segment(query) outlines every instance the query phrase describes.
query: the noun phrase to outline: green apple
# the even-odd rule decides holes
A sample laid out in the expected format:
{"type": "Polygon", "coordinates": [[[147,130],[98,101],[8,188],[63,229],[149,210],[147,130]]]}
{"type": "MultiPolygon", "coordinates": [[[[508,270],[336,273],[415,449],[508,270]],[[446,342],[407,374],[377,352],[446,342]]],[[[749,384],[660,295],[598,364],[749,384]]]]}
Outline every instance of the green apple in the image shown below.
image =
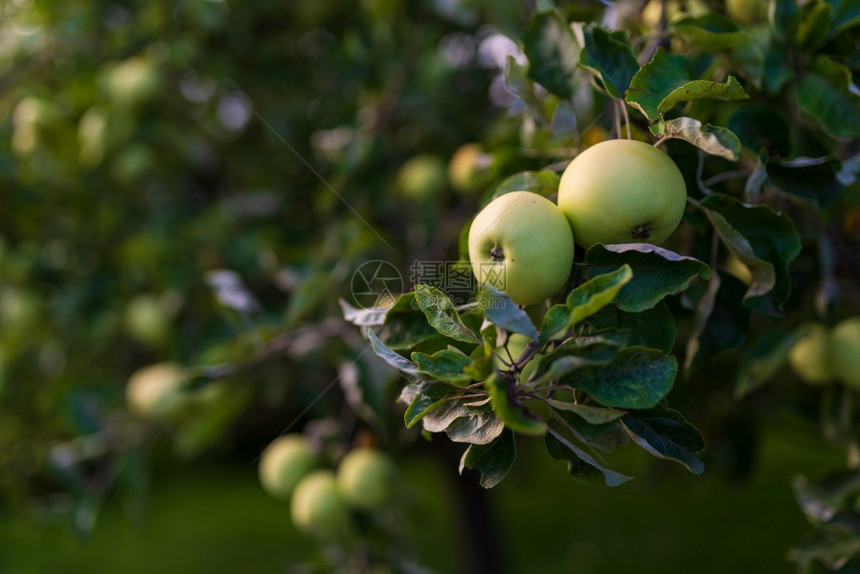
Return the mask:
{"type": "Polygon", "coordinates": [[[833,380],[833,375],[829,353],[830,343],[829,331],[825,326],[818,324],[812,324],[807,327],[806,333],[790,350],[788,356],[789,363],[793,369],[803,381],[813,384],[821,384],[833,380]]]}
{"type": "Polygon", "coordinates": [[[294,526],[303,533],[325,539],[341,539],[348,536],[351,530],[351,517],[348,508],[339,491],[335,475],[331,470],[321,469],[312,472],[298,482],[291,498],[291,515],[294,526]]]}
{"type": "Polygon", "coordinates": [[[587,149],[574,158],[563,173],[559,187],[558,204],[570,222],[576,242],[586,249],[597,243],[607,244],[641,242],[659,245],[664,242],[677,227],[682,219],[686,203],[686,187],[682,174],[670,157],[660,150],[642,141],[616,139],[604,141],[587,149]]]}
{"type": "Polygon", "coordinates": [[[185,388],[192,378],[190,372],[180,365],[169,362],[163,362],[143,367],[132,374],[127,383],[126,390],[126,400],[130,411],[143,418],[156,420],[171,421],[179,418],[188,412],[192,407],[193,402],[189,394],[185,392],[185,388]]]}
{"type": "Polygon", "coordinates": [[[349,452],[342,460],[338,468],[337,477],[338,488],[344,500],[352,507],[363,510],[371,510],[378,509],[391,500],[394,493],[396,478],[396,468],[390,457],[383,452],[369,448],[360,448],[349,452]]]}
{"type": "Polygon", "coordinates": [[[832,329],[830,337],[830,357],[832,369],[837,379],[849,386],[860,389],[860,315],[843,320],[832,329]]]}
{"type": "Polygon", "coordinates": [[[448,179],[453,190],[466,195],[480,193],[498,177],[498,168],[492,154],[485,153],[480,144],[474,143],[469,143],[461,146],[453,153],[448,165],[448,179]]]}
{"type": "Polygon", "coordinates": [[[303,435],[295,433],[282,436],[276,439],[266,448],[261,457],[258,468],[259,478],[264,490],[275,498],[289,499],[299,481],[312,471],[317,463],[317,456],[310,446],[309,442],[303,435]]]}
{"type": "Polygon", "coordinates": [[[403,196],[416,201],[424,201],[437,199],[444,191],[446,186],[446,169],[444,161],[439,157],[427,154],[411,157],[400,169],[396,178],[396,188],[403,196]]]}
{"type": "Polygon", "coordinates": [[[734,19],[743,23],[757,23],[766,20],[768,11],[769,2],[762,0],[726,0],[725,5],[727,14],[734,19]]]}
{"type": "Polygon", "coordinates": [[[171,315],[159,295],[151,294],[142,294],[134,297],[126,305],[123,316],[123,326],[127,334],[138,342],[155,347],[163,345],[169,338],[172,321],[171,315]]]}
{"type": "Polygon", "coordinates": [[[552,202],[536,193],[516,191],[499,196],[480,211],[472,223],[468,238],[468,248],[473,271],[480,285],[489,284],[508,294],[516,304],[529,305],[544,300],[559,291],[567,282],[573,259],[573,235],[562,211],[552,202]]]}
{"type": "Polygon", "coordinates": [[[161,79],[159,71],[154,63],[148,58],[144,56],[136,56],[119,63],[111,70],[107,80],[107,88],[113,102],[121,107],[132,106],[139,104],[154,97],[161,90],[161,79]]]}

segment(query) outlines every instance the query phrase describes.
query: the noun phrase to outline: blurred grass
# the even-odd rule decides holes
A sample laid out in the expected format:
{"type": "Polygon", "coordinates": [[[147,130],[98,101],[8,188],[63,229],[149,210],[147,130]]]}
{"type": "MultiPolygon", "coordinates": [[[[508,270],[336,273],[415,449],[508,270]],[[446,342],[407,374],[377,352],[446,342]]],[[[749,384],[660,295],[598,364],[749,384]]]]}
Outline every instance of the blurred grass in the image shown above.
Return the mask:
{"type": "MultiPolygon", "coordinates": [[[[579,485],[567,477],[560,462],[548,458],[536,441],[521,442],[518,463],[508,479],[488,493],[499,552],[510,572],[566,572],[589,573],[650,572],[672,573],[793,572],[785,557],[787,549],[797,542],[808,526],[794,501],[788,480],[797,472],[812,472],[837,466],[842,462],[838,452],[797,445],[790,436],[772,430],[764,441],[757,471],[748,482],[736,485],[714,472],[695,477],[679,468],[642,477],[615,489],[579,485]]],[[[153,495],[142,520],[132,520],[119,500],[108,502],[90,539],[80,542],[65,528],[42,526],[22,518],[0,521],[0,571],[11,574],[108,572],[112,573],[287,572],[310,557],[315,546],[291,528],[287,504],[269,499],[258,486],[255,468],[210,463],[169,469],[170,473],[155,476],[153,495]]],[[[457,468],[446,468],[425,457],[411,457],[401,462],[413,493],[409,503],[416,549],[422,563],[440,572],[463,572],[459,558],[463,545],[469,543],[460,526],[453,490],[457,468]]],[[[640,466],[638,454],[632,452],[633,465],[640,466]]]]}

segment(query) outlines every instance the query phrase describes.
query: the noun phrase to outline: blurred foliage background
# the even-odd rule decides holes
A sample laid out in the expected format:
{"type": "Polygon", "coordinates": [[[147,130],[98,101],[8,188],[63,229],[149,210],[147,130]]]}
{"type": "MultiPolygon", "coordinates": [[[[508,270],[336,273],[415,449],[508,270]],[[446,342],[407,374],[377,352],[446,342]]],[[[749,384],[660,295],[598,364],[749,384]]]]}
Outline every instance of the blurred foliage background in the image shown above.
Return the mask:
{"type": "MultiPolygon", "coordinates": [[[[755,416],[731,406],[731,388],[719,387],[719,368],[697,389],[680,390],[674,403],[709,430],[706,477],[652,469],[632,486],[608,491],[579,485],[525,443],[514,478],[487,495],[474,486],[474,476],[456,477],[457,452],[444,445],[416,443],[393,408],[398,380],[366,355],[359,334],[339,320],[338,297],[349,297],[353,273],[365,261],[380,259],[394,263],[405,276],[414,260],[456,260],[460,228],[479,207],[481,191],[501,177],[564,159],[559,149],[608,136],[613,119],[600,115],[602,97],[589,89],[575,99],[570,139],[558,138],[526,115],[503,81],[508,57],[523,58],[512,38],[523,37],[534,2],[477,0],[303,0],[292,2],[201,0],[121,2],[70,0],[0,0],[0,409],[0,567],[4,572],[283,571],[313,558],[305,539],[291,528],[286,507],[264,496],[257,483],[255,462],[266,445],[281,432],[311,424],[346,450],[370,428],[375,441],[397,455],[412,491],[407,504],[417,562],[440,571],[470,571],[489,548],[513,571],[690,571],[787,572],[784,554],[806,528],[786,480],[793,474],[841,464],[841,455],[822,446],[795,413],[755,416]],[[125,382],[137,368],[164,360],[192,366],[200,377],[203,408],[172,426],[141,421],[125,410],[125,382]],[[462,509],[478,511],[480,527],[471,532],[462,509]],[[424,158],[413,176],[401,168],[417,156],[424,158]],[[480,543],[472,538],[477,530],[497,537],[480,543]],[[763,426],[762,441],[749,440],[763,426]]],[[[602,2],[556,2],[569,21],[605,18],[602,2]]],[[[629,20],[636,23],[644,3],[630,2],[629,20]]],[[[629,466],[652,468],[633,455],[629,466]]]]}

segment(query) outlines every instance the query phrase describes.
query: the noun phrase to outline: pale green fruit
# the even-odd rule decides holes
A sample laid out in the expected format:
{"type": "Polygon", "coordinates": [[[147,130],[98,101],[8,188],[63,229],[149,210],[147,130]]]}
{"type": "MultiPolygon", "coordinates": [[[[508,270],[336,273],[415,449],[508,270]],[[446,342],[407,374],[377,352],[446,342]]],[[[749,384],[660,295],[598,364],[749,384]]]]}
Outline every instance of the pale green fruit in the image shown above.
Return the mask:
{"type": "Polygon", "coordinates": [[[126,398],[128,407],[131,412],[143,418],[158,420],[173,420],[188,412],[192,405],[192,401],[189,395],[183,390],[192,377],[186,368],[174,363],[164,362],[144,367],[132,374],[127,383],[126,390],[126,398]]]}
{"type": "Polygon", "coordinates": [[[150,59],[142,56],[137,56],[126,60],[118,64],[110,73],[107,84],[109,93],[114,103],[123,106],[129,106],[138,104],[151,98],[159,92],[161,85],[161,79],[158,69],[150,59]]]}
{"type": "Polygon", "coordinates": [[[507,293],[514,302],[521,305],[529,305],[548,298],[560,290],[568,279],[573,259],[573,235],[564,215],[555,204],[543,197],[532,192],[516,191],[500,196],[487,205],[475,218],[471,226],[468,239],[469,253],[473,271],[480,284],[489,284],[507,293]]]}
{"type": "Polygon", "coordinates": [[[825,326],[818,324],[809,325],[807,332],[791,349],[788,356],[789,364],[803,381],[813,384],[820,384],[833,380],[833,375],[829,353],[830,339],[828,330],[825,326]]]}
{"type": "Polygon", "coordinates": [[[150,294],[141,294],[130,300],[125,308],[123,316],[123,326],[127,334],[139,342],[156,347],[164,344],[169,336],[172,322],[171,315],[158,295],[150,294]]]}
{"type": "Polygon", "coordinates": [[[830,356],[832,369],[837,379],[851,387],[860,388],[860,316],[845,319],[832,329],[830,337],[830,356]]]}
{"type": "Polygon", "coordinates": [[[79,152],[81,162],[87,165],[97,165],[103,157],[108,140],[108,120],[104,111],[94,105],[84,113],[79,122],[78,127],[79,152]]]}
{"type": "Polygon", "coordinates": [[[13,126],[17,128],[27,125],[45,129],[49,128],[59,120],[61,115],[58,109],[54,103],[48,100],[32,96],[27,96],[19,101],[16,105],[12,113],[12,120],[13,126]]]}
{"type": "Polygon", "coordinates": [[[296,487],[291,498],[291,515],[294,526],[303,533],[325,539],[335,539],[347,537],[351,530],[351,518],[349,510],[338,489],[335,475],[332,471],[323,469],[314,471],[303,478],[296,487]]]}
{"type": "Polygon", "coordinates": [[[392,499],[394,492],[396,477],[396,467],[388,455],[375,449],[361,448],[349,452],[340,463],[337,474],[338,487],[342,496],[347,503],[355,508],[366,510],[374,510],[380,508],[392,499]]]}
{"type": "Polygon", "coordinates": [[[577,243],[587,249],[597,243],[608,244],[642,242],[659,245],[664,242],[677,227],[682,219],[686,203],[686,188],[682,174],[670,157],[655,147],[641,141],[616,139],[598,143],[579,154],[565,169],[560,182],[558,204],[570,222],[577,243]]]}
{"type": "Polygon", "coordinates": [[[480,145],[476,143],[469,143],[461,146],[453,153],[448,165],[448,179],[453,189],[462,194],[472,194],[481,192],[496,179],[498,169],[492,154],[485,153],[480,145]]]}
{"type": "Polygon", "coordinates": [[[289,499],[300,480],[313,470],[317,463],[317,457],[304,436],[300,434],[289,434],[275,439],[266,449],[261,457],[258,469],[260,482],[266,492],[276,498],[289,499]]]}
{"type": "Polygon", "coordinates": [[[427,154],[423,154],[411,158],[402,166],[397,175],[396,184],[398,192],[404,196],[417,201],[424,201],[438,198],[446,189],[446,168],[444,162],[441,158],[427,154]]]}
{"type": "Polygon", "coordinates": [[[743,23],[755,23],[763,21],[767,19],[767,15],[769,2],[762,0],[726,0],[725,4],[727,14],[731,17],[743,23]]]}

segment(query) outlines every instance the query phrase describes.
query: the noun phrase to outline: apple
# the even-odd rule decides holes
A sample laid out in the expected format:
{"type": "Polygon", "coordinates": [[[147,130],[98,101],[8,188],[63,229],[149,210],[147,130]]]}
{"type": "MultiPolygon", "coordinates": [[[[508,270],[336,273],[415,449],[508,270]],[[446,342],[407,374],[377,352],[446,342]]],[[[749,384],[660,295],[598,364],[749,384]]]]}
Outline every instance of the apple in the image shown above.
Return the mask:
{"type": "Polygon", "coordinates": [[[294,433],[279,437],[273,441],[262,454],[258,468],[259,479],[264,490],[269,494],[277,498],[289,499],[300,480],[313,470],[317,463],[317,457],[306,438],[300,434],[294,433]]]}
{"type": "Polygon", "coordinates": [[[459,147],[451,157],[448,167],[448,178],[452,188],[459,193],[467,195],[481,192],[498,177],[498,167],[492,155],[485,152],[479,143],[467,143],[459,147]]]}
{"type": "Polygon", "coordinates": [[[686,204],[686,187],[682,174],[670,157],[660,150],[642,141],[616,139],[601,142],[587,149],[574,158],[564,171],[559,184],[558,205],[570,222],[576,242],[586,249],[597,243],[605,244],[643,242],[658,245],[664,242],[680,223],[686,204]]]}
{"type": "Polygon", "coordinates": [[[294,526],[303,533],[325,539],[335,539],[347,537],[351,530],[351,519],[349,510],[339,491],[335,475],[330,469],[320,469],[312,472],[298,482],[291,498],[291,515],[294,526]]]}
{"type": "Polygon", "coordinates": [[[446,168],[443,160],[439,157],[427,154],[411,157],[400,169],[396,178],[396,188],[403,196],[416,201],[424,201],[433,200],[438,197],[444,192],[446,185],[446,168]]]}
{"type": "Polygon", "coordinates": [[[769,2],[761,0],[726,0],[725,5],[727,14],[732,18],[743,23],[756,23],[761,22],[767,19],[769,2]]]}
{"type": "Polygon", "coordinates": [[[174,420],[186,414],[193,405],[191,397],[184,389],[192,377],[187,369],[175,363],[163,362],[144,367],[133,373],[127,382],[126,391],[126,400],[130,411],[143,418],[158,420],[174,420]]]}
{"type": "Polygon", "coordinates": [[[480,211],[472,223],[468,236],[468,248],[473,271],[479,284],[489,284],[508,294],[516,304],[529,305],[546,299],[560,290],[568,279],[573,259],[573,235],[562,211],[551,201],[537,194],[524,191],[514,191],[496,198],[480,211]]]}
{"type": "Polygon", "coordinates": [[[370,448],[360,448],[349,452],[342,460],[338,468],[337,477],[338,488],[344,500],[352,507],[363,510],[372,510],[380,508],[393,498],[396,476],[396,467],[388,455],[383,452],[370,448]]]}
{"type": "Polygon", "coordinates": [[[843,320],[832,329],[830,337],[830,357],[832,370],[838,380],[851,387],[860,388],[860,315],[843,320]]]}
{"type": "Polygon", "coordinates": [[[170,313],[159,296],[152,294],[142,294],[134,297],[126,305],[123,315],[123,326],[127,334],[138,342],[154,347],[162,346],[169,338],[172,320],[170,313]]]}
{"type": "Polygon", "coordinates": [[[136,56],[119,63],[111,70],[107,80],[107,89],[114,103],[122,107],[132,107],[150,99],[156,95],[161,89],[161,77],[155,63],[145,56],[136,56]]]}
{"type": "Polygon", "coordinates": [[[789,363],[793,369],[803,381],[813,384],[825,383],[833,379],[833,373],[829,354],[830,340],[828,329],[824,326],[819,324],[813,324],[808,327],[806,334],[790,349],[788,356],[789,363]]]}

